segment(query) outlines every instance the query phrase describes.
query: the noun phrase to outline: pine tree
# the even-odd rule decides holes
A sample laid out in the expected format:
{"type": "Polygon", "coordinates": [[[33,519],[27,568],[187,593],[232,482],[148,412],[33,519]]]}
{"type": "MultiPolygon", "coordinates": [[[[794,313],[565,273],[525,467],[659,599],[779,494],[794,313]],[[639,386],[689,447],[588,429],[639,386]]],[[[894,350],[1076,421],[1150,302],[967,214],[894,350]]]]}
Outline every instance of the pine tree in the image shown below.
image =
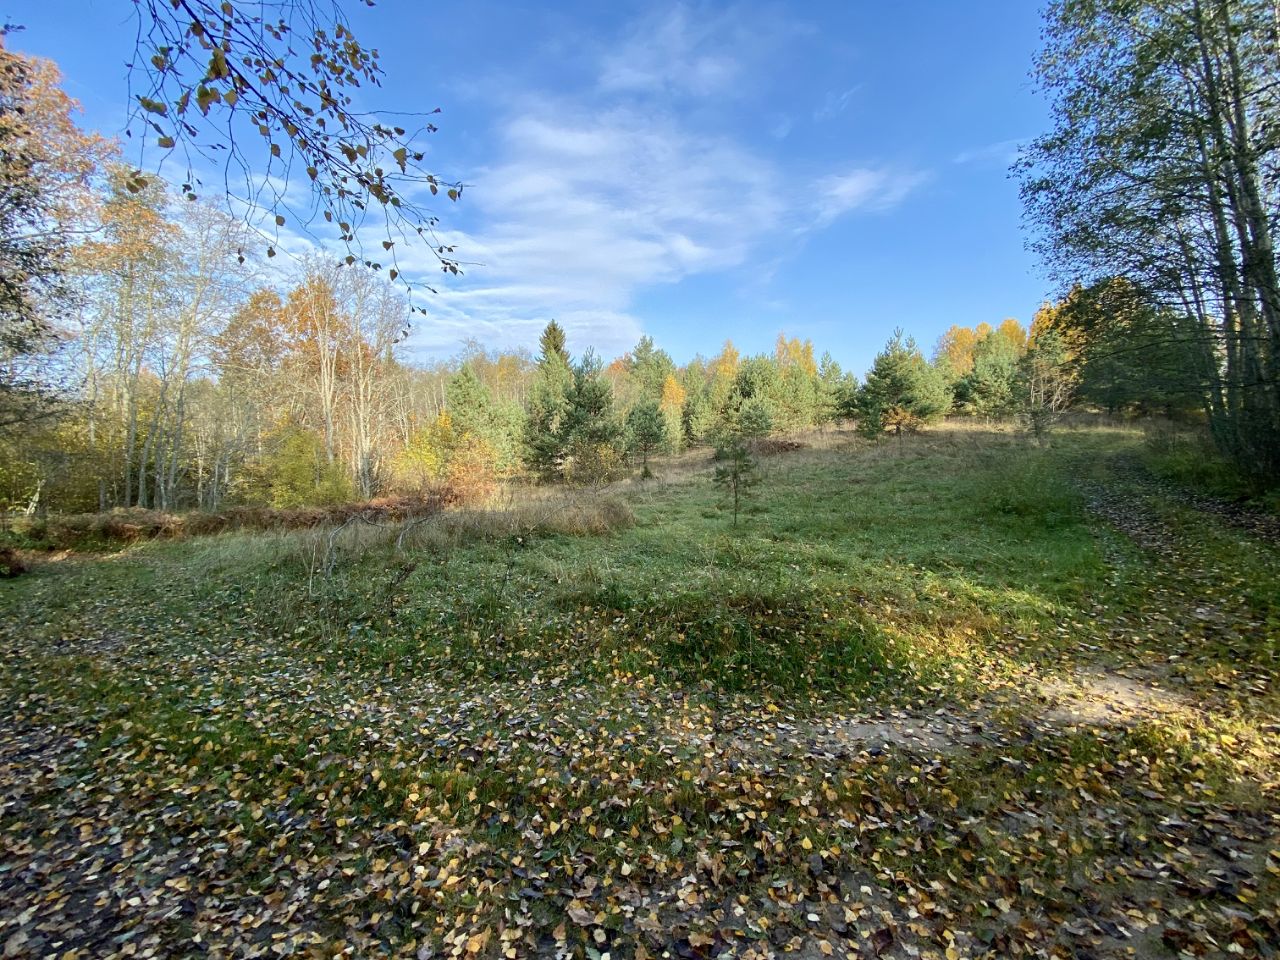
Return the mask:
{"type": "Polygon", "coordinates": [[[963,404],[970,412],[986,417],[997,417],[1010,413],[1014,407],[1019,365],[1023,349],[1014,339],[1001,331],[984,336],[974,347],[972,368],[956,385],[956,394],[963,398],[963,404]]]}
{"type": "Polygon", "coordinates": [[[683,414],[686,398],[686,391],[676,378],[675,373],[669,373],[663,383],[659,408],[665,423],[666,446],[673,451],[679,451],[683,434],[683,414]]]}
{"type": "Polygon", "coordinates": [[[782,429],[803,429],[818,423],[821,398],[821,391],[818,378],[819,368],[814,359],[812,341],[788,338],[780,334],[776,340],[773,361],[778,373],[778,380],[774,392],[776,415],[776,426],[782,429]]]}
{"type": "Polygon", "coordinates": [[[777,365],[771,358],[764,356],[752,356],[741,362],[733,379],[731,389],[721,413],[722,429],[730,429],[748,402],[767,411],[772,425],[791,426],[786,420],[780,405],[781,380],[777,365]]]}
{"type": "Polygon", "coordinates": [[[878,436],[888,429],[900,434],[942,417],[951,406],[951,392],[940,372],[926,361],[912,338],[904,338],[901,330],[897,330],[877,357],[859,393],[859,429],[869,436],[878,436]]]}
{"type": "Polygon", "coordinates": [[[566,477],[575,483],[596,484],[614,479],[622,470],[622,425],[615,412],[611,384],[601,375],[602,365],[592,352],[588,351],[573,369],[572,382],[567,395],[567,403],[561,428],[567,451],[566,477]]]}
{"type": "Polygon", "coordinates": [[[669,354],[655,346],[652,337],[646,335],[642,337],[627,359],[627,369],[633,378],[640,397],[646,399],[661,400],[663,386],[667,378],[675,373],[676,367],[669,354]]]}
{"type": "Polygon", "coordinates": [[[688,390],[681,412],[681,424],[685,442],[692,445],[703,442],[712,430],[715,422],[715,411],[705,388],[688,390]]]}
{"type": "Polygon", "coordinates": [[[632,408],[627,418],[627,436],[629,449],[641,457],[642,467],[641,477],[646,479],[652,476],[648,463],[649,455],[654,451],[663,447],[668,441],[667,421],[657,402],[646,398],[632,408]]]}
{"type": "Polygon", "coordinates": [[[760,480],[758,466],[752,451],[752,441],[768,435],[772,425],[767,405],[759,399],[749,399],[743,403],[723,428],[716,446],[716,457],[719,462],[712,481],[721,487],[732,505],[734,527],[737,523],[742,504],[760,480]]]}
{"type": "Polygon", "coordinates": [[[818,366],[817,388],[818,396],[816,416],[817,423],[827,423],[853,414],[856,402],[857,384],[853,374],[844,372],[839,364],[828,352],[824,352],[818,366]]]}

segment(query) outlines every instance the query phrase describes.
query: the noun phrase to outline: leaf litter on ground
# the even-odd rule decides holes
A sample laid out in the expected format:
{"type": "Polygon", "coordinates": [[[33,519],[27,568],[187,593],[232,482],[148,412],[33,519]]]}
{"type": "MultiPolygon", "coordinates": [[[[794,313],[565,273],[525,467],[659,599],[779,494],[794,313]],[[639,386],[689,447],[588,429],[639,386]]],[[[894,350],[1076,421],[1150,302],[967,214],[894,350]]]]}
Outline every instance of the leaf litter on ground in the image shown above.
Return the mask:
{"type": "MultiPolygon", "coordinates": [[[[1275,548],[1173,498],[1129,467],[1123,438],[1083,436],[1064,441],[1053,466],[1070,476],[1086,453],[1120,451],[1083,484],[1080,518],[1104,559],[1074,598],[1046,600],[997,568],[977,569],[970,534],[943,537],[908,567],[895,540],[883,548],[903,582],[871,589],[822,556],[811,561],[827,580],[756,603],[731,584],[727,607],[662,597],[638,607],[632,583],[571,580],[558,597],[508,596],[482,614],[449,615],[449,585],[409,579],[401,611],[387,604],[385,564],[356,564],[338,604],[280,609],[290,596],[234,575],[187,574],[188,546],[81,561],[5,586],[0,747],[0,952],[9,957],[283,956],[940,957],[1274,956],[1280,946],[1280,820],[1274,599],[1258,580],[1279,570],[1275,548]],[[804,683],[751,682],[741,653],[754,637],[805,664],[804,683]],[[825,644],[842,656],[867,657],[858,674],[823,660],[825,644]]],[[[797,469],[796,485],[842,487],[857,478],[861,497],[902,497],[901,466],[844,451],[797,469]]],[[[696,484],[640,509],[687,523],[696,484]]],[[[447,566],[460,579],[507,564],[479,548],[447,566]]],[[[1069,537],[1071,528],[1029,526],[1000,512],[1010,539],[1069,537]]],[[[776,542],[775,566],[798,566],[795,542],[757,535],[752,551],[776,542]]],[[[958,454],[922,437],[914,468],[958,454]]],[[[781,535],[797,521],[778,507],[758,523],[781,535]]],[[[742,541],[721,542],[705,525],[707,550],[742,556],[742,541]]],[[[643,516],[632,543],[654,550],[643,516]]],[[[570,547],[550,541],[531,564],[570,547]]]]}

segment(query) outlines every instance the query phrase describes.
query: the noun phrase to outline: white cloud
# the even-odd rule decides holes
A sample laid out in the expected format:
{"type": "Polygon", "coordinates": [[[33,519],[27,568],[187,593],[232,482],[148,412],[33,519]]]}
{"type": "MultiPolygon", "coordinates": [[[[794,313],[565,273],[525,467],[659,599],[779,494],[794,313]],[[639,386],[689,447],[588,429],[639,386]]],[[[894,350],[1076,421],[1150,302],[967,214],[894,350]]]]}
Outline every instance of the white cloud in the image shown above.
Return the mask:
{"type": "Polygon", "coordinates": [[[878,212],[887,210],[899,204],[913,191],[927,180],[927,174],[917,171],[900,171],[883,168],[856,168],[844,173],[823,177],[816,184],[814,213],[816,226],[825,226],[841,216],[855,211],[878,212]]]}
{"type": "MultiPolygon", "coordinates": [[[[441,235],[474,263],[463,278],[442,284],[428,302],[429,320],[417,324],[412,344],[423,351],[450,353],[470,335],[493,344],[532,346],[545,322],[554,317],[565,326],[575,352],[590,345],[609,356],[629,349],[644,330],[631,308],[640,291],[697,274],[736,267],[759,258],[762,249],[776,250],[784,235],[798,242],[847,214],[884,211],[900,203],[927,178],[919,172],[859,167],[819,178],[803,190],[786,189],[789,180],[774,163],[732,141],[698,134],[668,115],[622,108],[599,114],[573,109],[561,100],[531,102],[502,128],[502,161],[475,177],[466,202],[481,224],[475,230],[441,235]]],[[[428,251],[402,253],[400,268],[425,276],[437,266],[428,251]]]]}
{"type": "MultiPolygon", "coordinates": [[[[557,317],[580,347],[591,343],[606,353],[629,348],[642,332],[639,322],[627,311],[641,289],[742,263],[762,237],[776,228],[788,210],[777,189],[778,175],[771,165],[731,141],[696,134],[665,114],[622,108],[599,114],[575,109],[561,100],[532,101],[501,130],[501,162],[473,178],[467,201],[483,225],[470,233],[443,237],[478,262],[461,281],[445,284],[431,302],[434,330],[428,335],[424,323],[415,343],[438,350],[437,340],[475,335],[477,319],[492,325],[496,341],[531,343],[542,323],[557,317]]],[[[432,265],[421,250],[413,266],[423,272],[432,265]]]]}

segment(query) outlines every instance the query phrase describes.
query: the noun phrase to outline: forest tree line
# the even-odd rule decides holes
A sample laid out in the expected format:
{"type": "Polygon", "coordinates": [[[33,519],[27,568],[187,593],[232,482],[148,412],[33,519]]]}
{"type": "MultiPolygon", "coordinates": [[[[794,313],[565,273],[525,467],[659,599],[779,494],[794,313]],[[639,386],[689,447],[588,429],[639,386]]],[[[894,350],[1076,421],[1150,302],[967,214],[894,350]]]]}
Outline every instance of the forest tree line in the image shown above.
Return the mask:
{"type": "Polygon", "coordinates": [[[410,304],[385,273],[318,255],[286,267],[248,254],[256,240],[247,224],[121,165],[117,146],[78,128],[53,64],[0,49],[0,139],[3,143],[0,241],[4,246],[0,398],[0,506],[9,510],[216,509],[238,503],[295,506],[444,491],[456,499],[481,499],[506,477],[589,484],[611,480],[658,452],[852,419],[868,437],[912,431],[951,412],[993,418],[1017,415],[1039,436],[1072,404],[1121,411],[1214,415],[1222,372],[1234,370],[1230,344],[1205,351],[1198,314],[1175,308],[1133,279],[1104,277],[1041,310],[1027,330],[1015,321],[948,330],[928,357],[912,338],[895,332],[861,382],[809,341],[780,335],[771,352],[745,357],[729,342],[716,355],[678,364],[648,336],[610,363],[569,343],[559,323],[548,322],[537,351],[493,351],[472,342],[450,361],[424,365],[405,356],[410,304]]]}
{"type": "Polygon", "coordinates": [[[1011,318],[997,326],[951,327],[928,358],[912,338],[895,333],[861,382],[809,341],[779,335],[772,352],[745,357],[728,341],[716,355],[680,364],[646,335],[626,354],[606,364],[589,349],[573,354],[562,326],[550,320],[537,350],[490,351],[473,341],[448,361],[423,366],[403,357],[409,305],[393,285],[372,271],[316,258],[299,263],[283,282],[266,283],[262,269],[242,257],[243,225],[203,204],[173,203],[157,183],[135,192],[108,174],[89,238],[77,247],[65,275],[73,307],[42,360],[47,378],[64,386],[38,414],[4,432],[3,496],[9,509],[101,510],[123,507],[212,510],[243,503],[287,507],[446,491],[457,499],[482,499],[503,479],[526,475],[547,482],[594,484],[615,479],[651,455],[719,441],[747,429],[754,435],[802,430],[850,418],[869,436],[915,430],[951,412],[991,418],[1034,414],[1037,376],[1063,388],[1042,412],[1052,417],[1079,400],[1116,410],[1150,409],[1150,392],[1137,379],[1146,366],[1110,371],[1115,380],[1081,375],[1066,361],[1081,340],[1080,326],[1065,322],[1071,302],[1042,310],[1029,330],[1011,318]]]}

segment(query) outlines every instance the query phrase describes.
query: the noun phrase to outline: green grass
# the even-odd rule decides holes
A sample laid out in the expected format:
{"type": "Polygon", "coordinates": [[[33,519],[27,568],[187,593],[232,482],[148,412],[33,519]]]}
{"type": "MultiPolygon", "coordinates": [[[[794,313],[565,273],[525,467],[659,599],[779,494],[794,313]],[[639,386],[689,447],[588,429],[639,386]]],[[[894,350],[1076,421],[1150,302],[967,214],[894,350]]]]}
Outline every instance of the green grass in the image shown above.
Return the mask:
{"type": "Polygon", "coordinates": [[[1145,429],[1142,461],[1155,474],[1174,483],[1188,491],[1248,504],[1252,508],[1273,513],[1280,513],[1280,488],[1266,479],[1246,472],[1215,449],[1211,439],[1204,431],[1157,421],[1145,429]]]}
{"type": "Polygon", "coordinates": [[[297,654],[337,669],[389,672],[436,670],[491,676],[549,668],[584,682],[617,672],[727,690],[825,691],[871,689],[927,664],[941,636],[968,626],[989,640],[1010,624],[1030,630],[1099,585],[1103,567],[1077,493],[1053,474],[1055,455],[1028,450],[998,434],[980,446],[972,437],[856,454],[795,454],[770,461],[753,516],[733,529],[712,485],[700,480],[644,492],[631,503],[636,522],[599,537],[533,533],[397,550],[389,537],[338,548],[332,571],[322,569],[323,537],[312,534],[231,534],[192,542],[143,544],[99,564],[78,563],[32,580],[22,595],[92,630],[102,577],[110,577],[118,614],[126,620],[199,616],[203,632],[264,630],[297,654]]]}
{"type": "MultiPolygon", "coordinates": [[[[358,525],[338,531],[237,534],[136,545],[112,555],[69,557],[0,587],[1,812],[0,889],[22,905],[40,892],[33,862],[103,863],[95,877],[69,866],[64,916],[75,916],[83,889],[112,937],[134,928],[172,945],[196,935],[231,956],[286,942],[298,951],[344,943],[355,955],[480,954],[571,952],[633,956],[638,945],[697,956],[709,942],[783,944],[822,933],[842,956],[886,930],[929,957],[959,943],[972,956],[1039,948],[1088,897],[1123,921],[1131,874],[1185,855],[1188,875],[1216,864],[1208,847],[1170,827],[1191,803],[1248,830],[1274,808],[1278,766],[1273,736],[1276,551],[1113,475],[1111,464],[1136,452],[1140,438],[1124,431],[1065,432],[1045,451],[1007,432],[957,429],[877,446],[854,441],[766,458],[757,497],[736,529],[706,470],[561,507],[439,520],[406,534],[358,525]],[[1060,727],[1045,721],[1038,681],[1084,664],[1159,668],[1208,704],[1118,728],[1060,727]],[[832,746],[818,730],[883,711],[910,727],[942,717],[958,725],[952,747],[868,752],[864,742],[832,746]],[[1170,529],[1182,552],[1159,561],[1088,510],[1096,488],[1135,497],[1170,529]],[[1189,637],[1175,611],[1207,602],[1185,584],[1211,592],[1226,621],[1213,637],[1189,637]],[[852,912],[848,933],[805,919],[831,901],[852,912]]],[[[1262,904],[1276,885],[1266,871],[1240,895],[1262,904]]],[[[1234,922],[1214,914],[1195,921],[1225,937],[1234,922]]],[[[108,941],[81,934],[88,956],[108,941]]]]}

